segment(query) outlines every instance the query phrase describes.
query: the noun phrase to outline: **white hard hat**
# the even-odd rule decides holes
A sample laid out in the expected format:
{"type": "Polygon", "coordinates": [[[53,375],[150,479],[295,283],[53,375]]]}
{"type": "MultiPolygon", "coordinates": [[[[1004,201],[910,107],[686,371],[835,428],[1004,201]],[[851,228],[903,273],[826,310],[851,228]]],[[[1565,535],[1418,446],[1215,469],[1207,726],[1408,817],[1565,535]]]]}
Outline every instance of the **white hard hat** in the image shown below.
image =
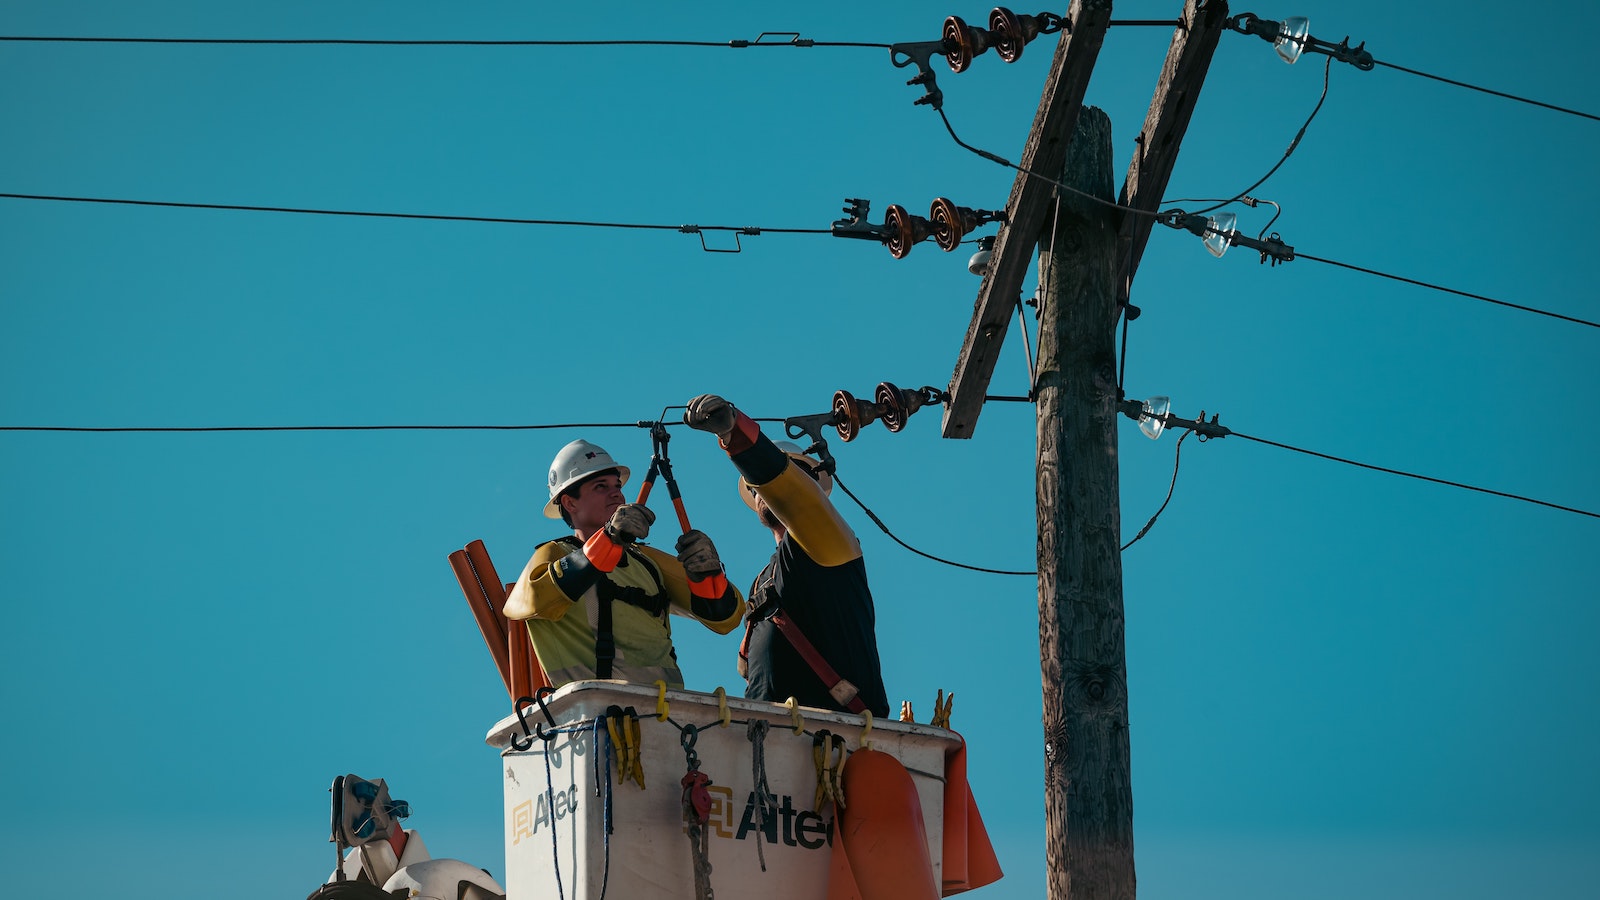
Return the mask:
{"type": "MultiPolygon", "coordinates": [[[[820,471],[822,462],[806,454],[803,448],[791,441],[781,440],[773,442],[777,447],[804,469],[808,471],[822,486],[825,493],[831,492],[832,479],[826,472],[820,471]]],[[[738,484],[740,496],[744,503],[753,510],[756,509],[756,499],[753,487],[741,476],[738,484]]]]}
{"type": "Polygon", "coordinates": [[[613,469],[617,470],[621,484],[626,484],[630,471],[628,467],[620,465],[602,448],[585,440],[576,440],[563,447],[552,462],[548,475],[549,499],[543,510],[544,517],[555,519],[561,518],[560,508],[557,499],[567,488],[598,472],[613,469]]]}

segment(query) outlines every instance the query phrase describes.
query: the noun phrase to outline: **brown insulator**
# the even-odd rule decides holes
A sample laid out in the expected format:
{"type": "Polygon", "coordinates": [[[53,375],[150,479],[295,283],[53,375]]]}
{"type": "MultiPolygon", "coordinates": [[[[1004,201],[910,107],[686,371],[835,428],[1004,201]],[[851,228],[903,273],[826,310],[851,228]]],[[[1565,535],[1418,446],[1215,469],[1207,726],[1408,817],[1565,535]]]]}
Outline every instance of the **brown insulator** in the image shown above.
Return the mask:
{"type": "Polygon", "coordinates": [[[889,234],[887,245],[894,258],[901,259],[908,255],[913,245],[928,238],[932,232],[932,225],[928,220],[911,214],[902,206],[896,204],[889,206],[886,211],[884,225],[889,234]]]}
{"type": "Polygon", "coordinates": [[[883,382],[877,385],[875,393],[875,402],[883,411],[882,419],[889,432],[899,432],[904,428],[908,417],[914,410],[909,407],[906,394],[893,384],[888,382],[883,382]]]}
{"type": "Polygon", "coordinates": [[[862,428],[877,420],[883,413],[877,404],[857,400],[848,391],[840,390],[835,393],[833,400],[832,411],[837,421],[835,427],[842,441],[849,442],[855,439],[862,428]]]}
{"type": "Polygon", "coordinates": [[[945,20],[942,33],[942,41],[949,66],[957,74],[964,72],[971,64],[974,58],[986,52],[992,42],[992,36],[985,29],[969,27],[960,17],[952,15],[945,20]]]}
{"type": "Polygon", "coordinates": [[[944,401],[944,395],[936,389],[931,387],[909,390],[902,390],[892,383],[882,382],[876,388],[875,399],[885,425],[891,432],[900,432],[904,427],[908,418],[925,406],[937,404],[944,401]]]}
{"type": "Polygon", "coordinates": [[[995,50],[1004,62],[1013,63],[1022,55],[1024,46],[1044,31],[1045,22],[1042,16],[1018,15],[1004,7],[996,7],[990,14],[989,25],[995,50]]]}

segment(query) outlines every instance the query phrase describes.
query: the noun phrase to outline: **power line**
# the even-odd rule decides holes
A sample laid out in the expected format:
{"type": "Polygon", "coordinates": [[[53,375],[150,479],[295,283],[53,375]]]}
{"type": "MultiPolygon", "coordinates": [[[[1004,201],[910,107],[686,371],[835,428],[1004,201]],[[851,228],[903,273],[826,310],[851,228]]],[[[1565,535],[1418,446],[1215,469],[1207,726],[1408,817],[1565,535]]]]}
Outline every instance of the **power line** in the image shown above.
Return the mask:
{"type": "Polygon", "coordinates": [[[819,41],[802,38],[795,32],[765,32],[753,40],[701,41],[642,39],[622,40],[545,40],[401,39],[344,39],[310,38],[305,39],[124,37],[57,36],[0,36],[0,42],[210,45],[333,45],[366,46],[637,46],[700,47],[743,49],[757,47],[834,47],[888,49],[893,45],[884,43],[819,41]],[[790,37],[784,41],[764,41],[769,36],[790,37]]]}
{"type": "Polygon", "coordinates": [[[1420,71],[1380,60],[1373,60],[1374,64],[1445,83],[1523,103],[1548,109],[1600,122],[1600,116],[1531,99],[1420,71]]]}
{"type": "Polygon", "coordinates": [[[1231,199],[1207,208],[1196,211],[1196,214],[1203,214],[1228,205],[1245,197],[1271,177],[1287,161],[1299,144],[1311,123],[1317,115],[1326,99],[1330,78],[1332,57],[1329,57],[1325,64],[1323,85],[1319,99],[1312,111],[1291,142],[1281,158],[1268,172],[1250,186],[1239,192],[1231,199]]]}
{"type": "Polygon", "coordinates": [[[55,426],[0,426],[0,432],[133,433],[208,433],[231,432],[329,432],[352,431],[513,431],[559,429],[649,428],[654,422],[532,424],[510,425],[305,425],[279,426],[125,426],[103,427],[55,426]]]}
{"type": "Polygon", "coordinates": [[[1600,513],[1575,508],[1527,497],[1400,470],[1361,462],[1248,435],[1230,430],[1228,435],[1312,456],[1357,467],[1401,476],[1543,506],[1594,518],[1600,518],[1600,513]]]}
{"type": "Polygon", "coordinates": [[[1174,469],[1168,492],[1162,504],[1135,536],[1120,548],[1123,553],[1149,532],[1159,517],[1169,504],[1173,496],[1178,475],[1183,440],[1194,432],[1186,431],[1179,437],[1175,447],[1174,462],[1174,469]]]}
{"type": "Polygon", "coordinates": [[[807,234],[830,234],[830,229],[762,228],[743,226],[717,226],[654,224],[431,214],[343,210],[228,204],[199,203],[108,198],[0,193],[0,198],[46,201],[124,205],[152,207],[267,212],[316,215],[533,225],[679,231],[692,234],[707,231],[720,231],[746,235],[757,235],[769,233],[807,234]]]}
{"type": "Polygon", "coordinates": [[[924,552],[908,544],[895,535],[872,510],[867,507],[838,477],[837,472],[832,475],[834,482],[854,501],[885,534],[902,547],[922,557],[950,566],[984,573],[1006,575],[1036,576],[1038,571],[1002,570],[982,567],[956,562],[924,552]]]}
{"type": "MultiPolygon", "coordinates": [[[[1123,213],[1152,217],[1171,227],[1182,228],[1172,219],[1179,211],[1149,212],[1109,201],[1056,180],[1028,170],[994,154],[968,144],[957,136],[944,112],[940,108],[939,113],[952,139],[960,146],[986,159],[1044,181],[1068,192],[1123,213]]],[[[1599,323],[1399,276],[1359,266],[1342,263],[1294,251],[1290,258],[1304,258],[1411,284],[1592,327],[1600,327],[1599,323]]],[[[1191,215],[1200,215],[1231,203],[1248,200],[1247,193],[1260,185],[1277,170],[1294,150],[1322,104],[1321,99],[1278,163],[1253,185],[1230,200],[1218,203],[1191,215]]],[[[1327,94],[1325,80],[1323,98],[1327,94]]]]}
{"type": "Polygon", "coordinates": [[[1355,265],[1318,257],[1296,251],[1294,255],[1296,259],[1305,259],[1365,273],[1380,277],[1498,305],[1591,327],[1600,328],[1600,322],[1591,321],[1476,294],[1355,265]]]}

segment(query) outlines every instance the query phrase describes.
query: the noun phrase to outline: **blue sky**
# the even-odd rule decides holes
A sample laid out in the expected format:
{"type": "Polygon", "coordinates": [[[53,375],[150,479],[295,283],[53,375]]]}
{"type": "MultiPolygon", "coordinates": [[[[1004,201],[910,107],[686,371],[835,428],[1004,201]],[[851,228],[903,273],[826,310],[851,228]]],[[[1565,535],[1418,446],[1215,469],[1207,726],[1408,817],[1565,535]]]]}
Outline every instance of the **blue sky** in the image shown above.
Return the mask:
{"type": "MultiPolygon", "coordinates": [[[[89,876],[137,897],[302,896],[327,872],[326,785],[344,771],[388,779],[435,851],[502,871],[498,762],[481,737],[508,705],[445,558],[478,537],[508,574],[557,529],[538,515],[549,457],[580,436],[644,467],[650,443],[641,429],[539,431],[136,434],[0,432],[0,679],[2,852],[21,896],[89,876]]],[[[1600,870],[1596,592],[1587,565],[1600,533],[1595,519],[1231,440],[1185,443],[1172,504],[1124,560],[1137,869],[1145,897],[1590,897],[1600,870]]],[[[135,207],[0,199],[0,426],[141,426],[634,423],[709,390],[764,418],[824,412],[834,390],[948,382],[980,282],[929,241],[898,262],[875,244],[807,234],[743,237],[741,254],[705,254],[692,234],[135,207]]],[[[936,195],[981,209],[1003,206],[1014,174],[958,148],[882,50],[5,44],[0,56],[0,193],[516,218],[826,229],[847,195],[922,213],[936,195]]],[[[1261,439],[1600,512],[1588,400],[1600,385],[1596,330],[1302,260],[1269,269],[1241,248],[1216,261],[1189,235],[1157,227],[1136,280],[1126,386],[1261,439]]],[[[1594,321],[1600,316],[1593,280],[1596,123],[1385,70],[1334,65],[1326,103],[1295,154],[1255,195],[1283,205],[1274,229],[1299,251],[1594,321]]],[[[937,687],[957,692],[954,722],[970,739],[973,784],[1009,875],[981,897],[1041,897],[1045,883],[1036,583],[957,570],[906,553],[846,504],[867,553],[889,694],[928,710],[937,687]]],[[[726,40],[788,30],[818,41],[933,41],[946,14],[981,22],[988,10],[908,4],[611,4],[603,12],[508,3],[0,4],[0,34],[109,37],[726,40]]],[[[1026,404],[989,404],[971,441],[941,440],[936,412],[833,446],[844,480],[905,542],[950,559],[1017,570],[1034,568],[1034,415],[1026,404]]],[[[1591,4],[1542,2],[1507,24],[1503,6],[1303,0],[1261,16],[1309,15],[1314,36],[1363,40],[1378,59],[1596,113],[1596,63],[1572,38],[1600,27],[1591,4]]],[[[1257,38],[1224,34],[1170,186],[1169,197],[1231,197],[1276,163],[1321,92],[1321,58],[1286,66],[1257,38]]],[[[950,121],[967,143],[1019,160],[1054,45],[1043,37],[1010,67],[988,54],[961,76],[938,70],[950,121]]],[[[690,513],[744,583],[770,552],[720,454],[681,430],[671,448],[690,513]]],[[[1086,98],[1111,116],[1119,186],[1172,32],[1121,26],[1109,33],[1086,98]]],[[[1161,503],[1173,473],[1174,435],[1150,443],[1127,421],[1119,432],[1123,531],[1130,538],[1161,503]]],[[[690,688],[738,687],[733,640],[680,628],[677,642],[690,688]]],[[[1013,325],[991,392],[1024,394],[1027,366],[1013,325]]],[[[1166,18],[1182,4],[1125,2],[1114,18],[1166,18]]],[[[1239,209],[1252,235],[1271,213],[1239,209]]]]}

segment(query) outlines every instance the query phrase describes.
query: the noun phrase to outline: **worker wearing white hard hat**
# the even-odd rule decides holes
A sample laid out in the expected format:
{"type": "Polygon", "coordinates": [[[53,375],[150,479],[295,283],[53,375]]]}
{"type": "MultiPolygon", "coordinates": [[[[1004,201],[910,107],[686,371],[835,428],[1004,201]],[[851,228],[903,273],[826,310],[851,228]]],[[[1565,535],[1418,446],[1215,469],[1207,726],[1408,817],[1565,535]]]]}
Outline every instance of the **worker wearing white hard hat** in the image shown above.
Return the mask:
{"type": "Polygon", "coordinates": [[[646,506],[628,502],[621,491],[631,473],[601,447],[579,439],[560,449],[550,466],[543,515],[564,520],[574,533],[539,545],[511,591],[504,612],[509,619],[525,620],[536,655],[552,687],[581,679],[617,679],[647,683],[659,680],[676,689],[684,684],[671,639],[670,615],[689,616],[719,634],[731,633],[743,616],[745,605],[740,592],[729,584],[715,597],[690,585],[703,586],[723,571],[715,546],[703,532],[689,531],[678,538],[676,557],[643,543],[656,517],[646,506]]]}
{"type": "Polygon", "coordinates": [[[889,715],[875,635],[875,612],[859,542],[829,499],[833,479],[826,466],[790,442],[771,442],[753,421],[720,396],[706,394],[688,401],[684,422],[693,428],[715,434],[738,470],[740,496],[773,534],[776,551],[751,588],[745,636],[741,646],[740,670],[747,680],[745,697],[780,702],[792,696],[805,706],[889,715]]]}

